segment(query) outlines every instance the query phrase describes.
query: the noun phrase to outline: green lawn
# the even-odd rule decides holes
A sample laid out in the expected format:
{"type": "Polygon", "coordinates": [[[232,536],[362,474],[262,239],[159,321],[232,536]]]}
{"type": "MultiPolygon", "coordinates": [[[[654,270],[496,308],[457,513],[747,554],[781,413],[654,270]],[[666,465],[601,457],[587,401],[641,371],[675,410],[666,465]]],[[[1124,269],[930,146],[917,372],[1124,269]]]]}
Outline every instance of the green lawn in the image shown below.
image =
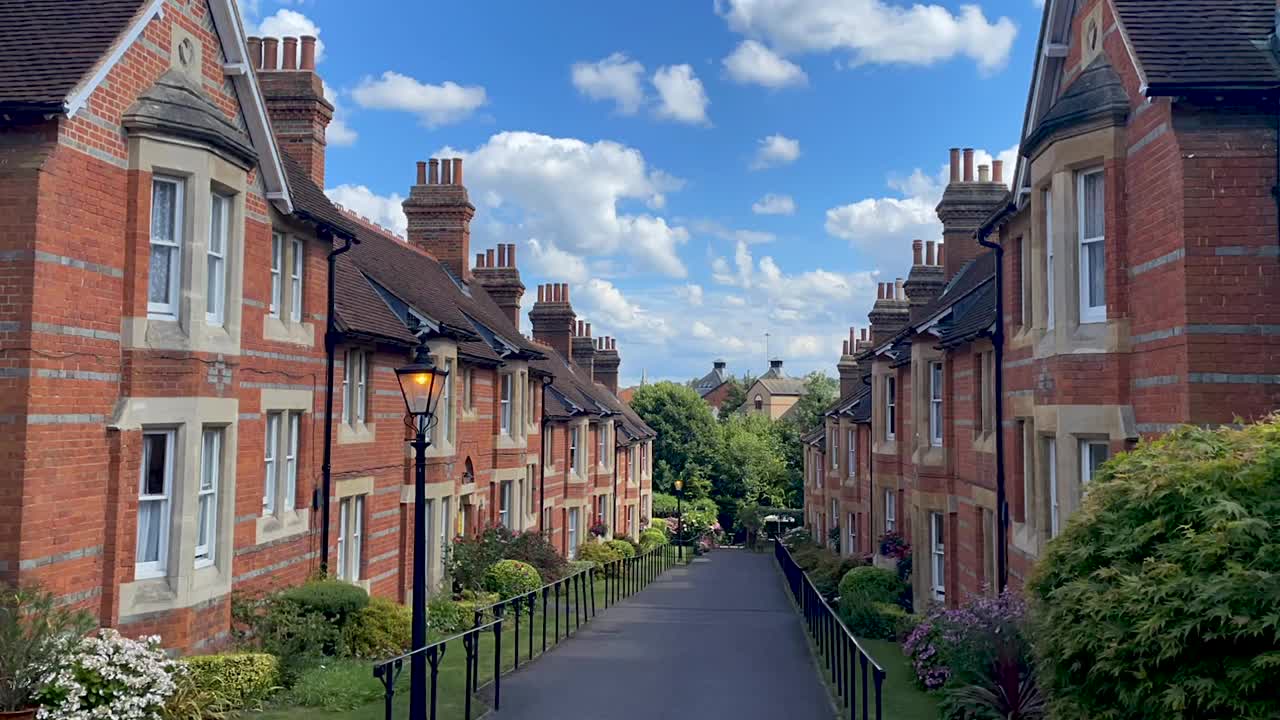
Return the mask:
{"type": "Polygon", "coordinates": [[[883,717],[892,720],[935,720],[938,716],[936,697],[919,689],[914,683],[914,672],[909,660],[903,653],[899,644],[891,641],[860,639],[860,643],[884,669],[887,675],[882,690],[883,717]]]}
{"type": "MultiPolygon", "coordinates": [[[[336,661],[330,666],[332,691],[349,698],[368,699],[354,709],[336,711],[290,704],[278,700],[260,711],[243,715],[250,720],[383,720],[384,711],[382,683],[372,676],[372,662],[336,661]]],[[[465,651],[460,639],[449,643],[440,667],[437,690],[437,717],[441,720],[464,718],[465,651]]],[[[585,597],[580,611],[570,595],[569,618],[566,623],[564,597],[559,605],[560,641],[565,640],[566,626],[574,630],[590,616],[591,597],[585,597]]],[[[481,635],[479,655],[480,686],[493,680],[495,636],[491,630],[481,635]]],[[[397,720],[408,717],[410,667],[407,660],[396,684],[393,715],[397,720]]],[[[515,623],[509,614],[503,624],[501,668],[504,673],[513,668],[515,656],[515,623]]],[[[520,661],[522,665],[528,660],[529,617],[526,610],[520,621],[520,661]]],[[[534,615],[534,655],[542,652],[542,609],[540,601],[534,615]]],[[[549,600],[547,623],[547,650],[555,645],[554,593],[549,600]]],[[[605,608],[605,585],[602,577],[596,577],[594,584],[595,610],[601,613],[605,608]]],[[[478,699],[473,699],[471,717],[478,717],[488,708],[478,699]]],[[[430,640],[440,639],[433,633],[430,640]]]]}

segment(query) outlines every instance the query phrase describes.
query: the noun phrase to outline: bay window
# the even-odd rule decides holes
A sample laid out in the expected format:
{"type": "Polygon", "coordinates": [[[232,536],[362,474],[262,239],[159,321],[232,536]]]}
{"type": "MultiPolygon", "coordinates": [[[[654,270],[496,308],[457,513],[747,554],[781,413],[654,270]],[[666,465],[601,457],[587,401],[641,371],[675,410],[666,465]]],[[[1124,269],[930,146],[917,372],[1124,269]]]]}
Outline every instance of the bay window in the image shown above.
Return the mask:
{"type": "Polygon", "coordinates": [[[892,440],[895,438],[896,418],[896,378],[888,375],[885,379],[885,397],[886,409],[885,420],[886,424],[885,429],[885,440],[892,440]]]}
{"type": "Polygon", "coordinates": [[[1044,454],[1046,466],[1046,481],[1048,489],[1049,511],[1049,523],[1050,537],[1056,537],[1059,532],[1059,497],[1056,468],[1057,464],[1056,451],[1056,439],[1052,437],[1045,437],[1044,442],[1044,454]]]}
{"type": "Polygon", "coordinates": [[[1101,466],[1109,457],[1109,446],[1106,441],[1098,440],[1080,440],[1080,476],[1082,489],[1086,487],[1095,477],[1101,466]]]}
{"type": "Polygon", "coordinates": [[[266,430],[264,460],[263,516],[275,515],[282,511],[291,511],[296,508],[301,412],[272,411],[266,414],[266,430]]]}
{"type": "Polygon", "coordinates": [[[274,514],[276,509],[275,501],[278,483],[279,464],[277,455],[279,432],[281,416],[281,412],[269,412],[267,415],[264,460],[264,488],[262,500],[262,510],[264,516],[274,514]]]}
{"type": "Polygon", "coordinates": [[[945,547],[943,514],[934,512],[929,514],[930,520],[931,580],[931,587],[933,599],[940,602],[945,599],[945,547]]]}
{"type": "Polygon", "coordinates": [[[209,325],[220,326],[224,324],[227,286],[226,260],[230,229],[232,198],[213,191],[211,198],[210,236],[207,251],[207,273],[206,320],[209,325]]]}
{"type": "Polygon", "coordinates": [[[512,405],[512,375],[505,374],[500,376],[500,429],[502,434],[507,435],[511,435],[512,405]]]}
{"type": "Polygon", "coordinates": [[[847,551],[851,554],[857,551],[857,537],[856,516],[852,511],[847,514],[847,526],[848,544],[847,551]]]}
{"type": "Polygon", "coordinates": [[[279,318],[282,301],[282,275],[284,259],[284,237],[282,233],[272,232],[272,238],[270,272],[270,286],[269,315],[279,318]]]}
{"type": "Polygon", "coordinates": [[[573,472],[580,472],[578,461],[578,440],[579,428],[575,426],[569,430],[569,466],[573,472]]]}
{"type": "Polygon", "coordinates": [[[511,507],[512,481],[505,481],[500,484],[499,492],[498,511],[498,524],[505,528],[511,528],[511,507]]]}
{"type": "Polygon", "coordinates": [[[833,428],[829,434],[830,439],[831,449],[830,453],[831,459],[831,469],[835,471],[838,467],[839,447],[839,435],[838,428],[833,428]]]}
{"type": "Polygon", "coordinates": [[[567,537],[567,544],[568,542],[567,555],[568,559],[572,560],[576,558],[578,546],[579,522],[579,508],[571,508],[568,510],[567,537]]]}
{"type": "Polygon", "coordinates": [[[137,544],[135,554],[135,577],[140,579],[165,576],[170,536],[170,519],[175,456],[176,430],[147,431],[143,434],[137,529],[137,544]]]}
{"type": "Polygon", "coordinates": [[[290,319],[294,322],[300,322],[302,318],[304,247],[302,239],[294,238],[291,244],[292,256],[290,284],[291,291],[290,304],[290,319]]]}
{"type": "Polygon", "coordinates": [[[598,462],[601,467],[606,466],[606,455],[605,451],[606,447],[607,427],[603,422],[598,426],[597,439],[597,448],[598,462]]]}
{"type": "Polygon", "coordinates": [[[1106,318],[1105,269],[1105,188],[1103,169],[1096,169],[1079,173],[1077,177],[1077,200],[1078,204],[1080,323],[1103,322],[1106,318]]]}
{"type": "Polygon", "coordinates": [[[206,427],[202,434],[199,483],[197,495],[197,528],[194,554],[197,567],[210,565],[214,562],[217,537],[217,515],[218,495],[221,484],[224,429],[206,427]]]}
{"type": "Polygon", "coordinates": [[[854,429],[848,429],[846,439],[848,459],[848,476],[852,478],[856,476],[856,470],[857,466],[856,459],[856,438],[854,429]]]}
{"type": "Polygon", "coordinates": [[[1052,188],[1047,188],[1042,191],[1045,219],[1044,235],[1045,253],[1046,303],[1046,327],[1052,329],[1055,323],[1054,266],[1053,222],[1052,213],[1052,188]]]}
{"type": "Polygon", "coordinates": [[[181,294],[181,255],[183,243],[183,220],[184,182],[179,178],[155,176],[152,182],[152,196],[148,290],[148,315],[166,319],[177,319],[181,294]]]}
{"type": "Polygon", "coordinates": [[[941,447],[943,443],[943,367],[941,362],[930,362],[929,367],[929,430],[930,446],[941,447]]]}

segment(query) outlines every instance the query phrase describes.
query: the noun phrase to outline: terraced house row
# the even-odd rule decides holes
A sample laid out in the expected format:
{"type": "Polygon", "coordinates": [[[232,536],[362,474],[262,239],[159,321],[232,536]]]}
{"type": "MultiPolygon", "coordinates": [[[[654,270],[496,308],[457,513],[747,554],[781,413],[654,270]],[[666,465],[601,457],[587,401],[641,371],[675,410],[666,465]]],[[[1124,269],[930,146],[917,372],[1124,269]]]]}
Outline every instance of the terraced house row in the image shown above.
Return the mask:
{"type": "Polygon", "coordinates": [[[333,112],[315,70],[316,38],[247,38],[230,0],[39,0],[5,3],[0,16],[0,66],[21,70],[0,75],[0,426],[0,580],[42,583],[71,603],[130,633],[158,632],[175,649],[215,648],[229,637],[231,592],[296,584],[321,568],[383,596],[407,601],[412,579],[412,458],[395,368],[409,363],[420,337],[450,374],[428,453],[430,587],[442,583],[444,552],[452,538],[491,525],[548,533],[560,551],[572,556],[594,522],[634,536],[650,515],[652,431],[617,396],[619,354],[612,338],[595,338],[574,313],[567,285],[538,287],[530,339],[520,332],[522,285],[513,244],[471,253],[469,225],[473,217],[460,158],[405,163],[407,234],[404,239],[331,204],[324,195],[325,133],[333,112]],[[326,398],[332,389],[332,428],[326,433],[326,398]]]}
{"type": "Polygon", "coordinates": [[[842,397],[827,412],[825,425],[805,439],[805,524],[827,543],[838,537],[842,553],[874,554],[885,531],[900,531],[912,545],[914,598],[955,605],[967,596],[1023,583],[1036,560],[1078,507],[1097,469],[1108,457],[1182,423],[1210,425],[1250,421],[1280,408],[1280,242],[1277,144],[1280,46],[1274,1],[1217,2],[1111,0],[1047,0],[1028,96],[1018,162],[1008,187],[999,161],[976,169],[972,150],[951,150],[949,183],[937,208],[943,242],[915,242],[906,279],[881,284],[868,327],[850,335],[838,365],[842,397]]]}

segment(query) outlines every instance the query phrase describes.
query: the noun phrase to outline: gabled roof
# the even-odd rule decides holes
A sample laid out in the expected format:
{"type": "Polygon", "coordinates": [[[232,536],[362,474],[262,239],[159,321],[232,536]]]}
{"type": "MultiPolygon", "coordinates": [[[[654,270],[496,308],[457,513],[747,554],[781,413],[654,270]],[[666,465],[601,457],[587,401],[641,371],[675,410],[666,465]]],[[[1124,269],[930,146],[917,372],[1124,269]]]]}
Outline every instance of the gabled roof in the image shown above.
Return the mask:
{"type": "Polygon", "coordinates": [[[848,417],[857,422],[866,422],[870,420],[871,389],[863,383],[859,382],[859,386],[837,400],[828,407],[824,414],[828,416],[838,415],[848,417]]]}
{"type": "Polygon", "coordinates": [[[805,380],[800,378],[778,377],[761,377],[756,381],[761,385],[772,395],[778,396],[803,395],[805,388],[805,380]]]}
{"type": "Polygon", "coordinates": [[[358,224],[352,221],[336,208],[303,167],[286,153],[281,156],[282,164],[287,176],[294,200],[294,213],[303,219],[323,226],[336,236],[344,238],[356,238],[360,228],[358,224]]]}
{"type": "Polygon", "coordinates": [[[1275,30],[1277,5],[1274,0],[1115,0],[1113,5],[1140,66],[1147,95],[1181,94],[1190,91],[1268,90],[1280,87],[1280,68],[1267,44],[1268,38],[1275,30]]]}
{"type": "Polygon", "coordinates": [[[729,375],[726,369],[722,367],[714,367],[709,373],[695,383],[694,388],[700,395],[704,397],[709,394],[729,380],[729,375]]]}
{"type": "Polygon", "coordinates": [[[1130,106],[1129,98],[1122,81],[1104,54],[1100,54],[1063,92],[1052,105],[1031,133],[1023,141],[1020,154],[1031,157],[1035,156],[1037,148],[1056,133],[1069,129],[1090,130],[1098,126],[1123,124],[1128,117],[1130,106]]]}
{"type": "MultiPolygon", "coordinates": [[[[983,288],[992,285],[996,269],[995,251],[986,251],[966,263],[946,286],[941,294],[920,313],[921,320],[907,325],[895,335],[873,348],[872,352],[888,360],[893,368],[910,363],[912,338],[918,333],[929,331],[943,337],[963,317],[964,322],[959,331],[969,333],[972,325],[984,330],[991,322],[982,323],[987,316],[994,316],[994,291],[986,292],[983,288]]],[[[953,333],[950,338],[960,337],[953,333]]]]}

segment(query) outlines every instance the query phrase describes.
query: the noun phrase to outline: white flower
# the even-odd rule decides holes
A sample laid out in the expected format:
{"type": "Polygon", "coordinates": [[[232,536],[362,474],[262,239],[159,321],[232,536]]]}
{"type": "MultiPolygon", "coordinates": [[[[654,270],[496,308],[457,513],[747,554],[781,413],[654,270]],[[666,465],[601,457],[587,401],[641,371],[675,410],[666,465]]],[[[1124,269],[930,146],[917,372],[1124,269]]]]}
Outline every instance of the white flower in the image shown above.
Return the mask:
{"type": "Polygon", "coordinates": [[[173,677],[179,666],[164,653],[157,635],[134,640],[125,637],[115,630],[107,628],[99,631],[97,635],[83,638],[74,646],[69,645],[63,664],[51,671],[46,680],[48,695],[62,699],[55,706],[41,708],[38,716],[40,720],[158,720],[165,701],[175,690],[173,677]],[[93,694],[85,684],[93,686],[93,694]]]}

